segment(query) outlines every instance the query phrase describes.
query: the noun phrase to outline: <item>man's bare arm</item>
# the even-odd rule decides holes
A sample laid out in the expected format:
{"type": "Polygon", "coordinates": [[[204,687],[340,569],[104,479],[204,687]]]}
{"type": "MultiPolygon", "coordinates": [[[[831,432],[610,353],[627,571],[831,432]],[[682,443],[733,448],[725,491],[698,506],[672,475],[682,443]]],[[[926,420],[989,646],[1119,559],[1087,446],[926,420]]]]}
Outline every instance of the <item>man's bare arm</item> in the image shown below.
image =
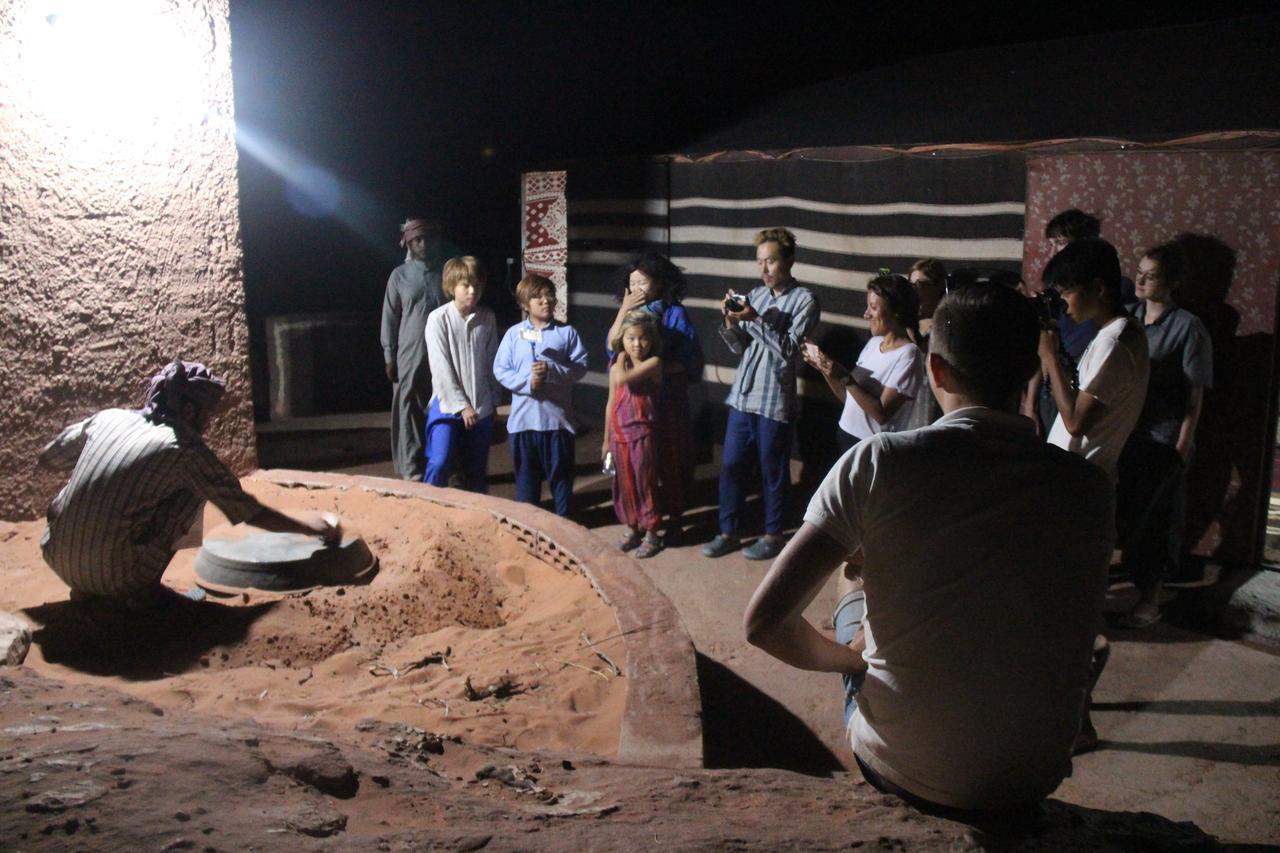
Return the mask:
{"type": "Polygon", "coordinates": [[[749,642],[782,661],[800,669],[853,674],[864,672],[867,667],[858,651],[838,643],[824,635],[804,618],[803,613],[847,555],[844,548],[833,538],[806,522],[783,550],[752,597],[744,616],[744,627],[749,642]]]}

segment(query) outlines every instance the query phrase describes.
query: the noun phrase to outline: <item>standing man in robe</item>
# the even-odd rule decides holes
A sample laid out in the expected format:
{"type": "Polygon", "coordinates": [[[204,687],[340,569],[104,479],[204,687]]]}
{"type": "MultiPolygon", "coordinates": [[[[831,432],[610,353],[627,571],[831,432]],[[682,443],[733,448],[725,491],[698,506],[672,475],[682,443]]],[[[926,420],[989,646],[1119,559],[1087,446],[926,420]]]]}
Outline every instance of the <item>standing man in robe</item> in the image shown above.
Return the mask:
{"type": "Polygon", "coordinates": [[[401,225],[400,245],[408,250],[405,261],[393,271],[387,284],[382,310],[381,337],[386,374],[394,389],[390,435],[393,466],[397,475],[406,480],[421,481],[425,470],[423,439],[427,406],[432,394],[431,376],[424,334],[427,316],[444,302],[440,269],[440,224],[433,220],[413,218],[401,225]]]}

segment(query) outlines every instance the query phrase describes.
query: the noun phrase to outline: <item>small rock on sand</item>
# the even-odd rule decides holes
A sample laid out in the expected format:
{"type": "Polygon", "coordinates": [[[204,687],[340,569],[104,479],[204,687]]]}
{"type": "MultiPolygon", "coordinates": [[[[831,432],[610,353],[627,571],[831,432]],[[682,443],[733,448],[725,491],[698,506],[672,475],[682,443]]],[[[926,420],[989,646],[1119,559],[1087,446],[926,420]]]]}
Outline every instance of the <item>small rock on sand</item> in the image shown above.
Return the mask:
{"type": "Polygon", "coordinates": [[[24,662],[31,645],[32,635],[30,626],[22,619],[12,614],[5,612],[0,612],[0,665],[19,666],[24,662]]]}

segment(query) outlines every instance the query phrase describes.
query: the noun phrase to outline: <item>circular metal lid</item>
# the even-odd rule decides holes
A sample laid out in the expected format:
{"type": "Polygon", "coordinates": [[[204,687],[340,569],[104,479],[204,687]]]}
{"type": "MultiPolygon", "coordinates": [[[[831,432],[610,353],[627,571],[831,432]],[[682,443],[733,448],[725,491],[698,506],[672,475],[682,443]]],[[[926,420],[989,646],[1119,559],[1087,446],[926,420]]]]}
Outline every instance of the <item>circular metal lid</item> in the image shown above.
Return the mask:
{"type": "Polygon", "coordinates": [[[246,590],[274,592],[298,592],[321,586],[351,585],[368,583],[376,573],[379,564],[362,538],[353,530],[345,528],[341,544],[326,547],[317,537],[296,533],[271,532],[243,524],[219,526],[207,533],[194,563],[198,585],[215,592],[236,593],[246,590]]]}

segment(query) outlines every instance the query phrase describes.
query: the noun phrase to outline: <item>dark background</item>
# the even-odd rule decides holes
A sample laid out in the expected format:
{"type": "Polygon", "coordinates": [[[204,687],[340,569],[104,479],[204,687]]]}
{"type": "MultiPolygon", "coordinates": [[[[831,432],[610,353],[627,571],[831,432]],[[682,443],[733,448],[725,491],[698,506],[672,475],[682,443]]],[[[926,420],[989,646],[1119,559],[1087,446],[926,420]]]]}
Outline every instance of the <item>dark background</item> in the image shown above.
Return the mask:
{"type": "Polygon", "coordinates": [[[1277,127],[1274,101],[1278,16],[1273,2],[1219,3],[1192,11],[1173,4],[1052,4],[1052,20],[1030,13],[1041,5],[991,6],[949,3],[834,3],[820,12],[775,3],[702,3],[334,2],[330,0],[231,0],[231,22],[247,308],[252,340],[256,415],[265,417],[264,317],[281,314],[378,310],[388,273],[401,259],[396,225],[408,215],[438,216],[457,247],[488,260],[494,278],[488,300],[502,315],[512,308],[501,290],[504,259],[519,254],[519,176],[522,171],[583,158],[809,145],[1003,141],[1081,134],[1152,138],[1209,130],[1277,127]],[[1192,97],[1186,87],[1211,85],[1212,93],[1192,97]]]}

